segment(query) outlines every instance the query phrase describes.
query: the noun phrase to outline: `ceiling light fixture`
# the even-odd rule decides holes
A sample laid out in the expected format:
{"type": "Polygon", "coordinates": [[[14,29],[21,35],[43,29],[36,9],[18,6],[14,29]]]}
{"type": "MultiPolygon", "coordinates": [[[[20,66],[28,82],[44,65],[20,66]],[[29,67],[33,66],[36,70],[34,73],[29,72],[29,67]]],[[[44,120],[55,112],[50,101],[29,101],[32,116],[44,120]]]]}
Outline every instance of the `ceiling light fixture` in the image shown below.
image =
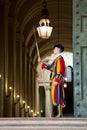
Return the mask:
{"type": "Polygon", "coordinates": [[[37,28],[38,33],[40,38],[49,38],[51,35],[53,28],[51,25],[51,23],[49,19],[49,13],[47,8],[47,4],[46,0],[44,0],[42,4],[43,6],[43,8],[41,12],[41,18],[39,22],[39,26],[37,28]]]}

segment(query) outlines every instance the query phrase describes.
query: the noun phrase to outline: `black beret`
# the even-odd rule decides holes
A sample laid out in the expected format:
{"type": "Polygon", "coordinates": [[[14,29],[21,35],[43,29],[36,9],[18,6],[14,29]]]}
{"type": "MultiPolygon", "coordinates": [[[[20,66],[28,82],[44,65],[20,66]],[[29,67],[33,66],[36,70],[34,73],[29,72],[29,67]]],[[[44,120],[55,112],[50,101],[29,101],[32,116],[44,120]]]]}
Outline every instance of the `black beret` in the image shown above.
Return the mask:
{"type": "Polygon", "coordinates": [[[64,50],[64,49],[63,45],[59,44],[57,44],[53,47],[55,48],[56,47],[61,49],[61,52],[65,51],[64,50]]]}

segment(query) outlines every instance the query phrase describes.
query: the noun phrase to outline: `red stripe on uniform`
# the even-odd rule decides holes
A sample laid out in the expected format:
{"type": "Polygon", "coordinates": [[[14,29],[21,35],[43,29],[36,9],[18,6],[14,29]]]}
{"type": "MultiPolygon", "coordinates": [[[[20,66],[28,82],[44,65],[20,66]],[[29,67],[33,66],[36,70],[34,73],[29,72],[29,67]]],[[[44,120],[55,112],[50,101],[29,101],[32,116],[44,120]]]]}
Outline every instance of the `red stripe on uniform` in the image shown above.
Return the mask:
{"type": "Polygon", "coordinates": [[[54,86],[55,87],[54,90],[54,100],[56,103],[56,87],[54,86]]]}

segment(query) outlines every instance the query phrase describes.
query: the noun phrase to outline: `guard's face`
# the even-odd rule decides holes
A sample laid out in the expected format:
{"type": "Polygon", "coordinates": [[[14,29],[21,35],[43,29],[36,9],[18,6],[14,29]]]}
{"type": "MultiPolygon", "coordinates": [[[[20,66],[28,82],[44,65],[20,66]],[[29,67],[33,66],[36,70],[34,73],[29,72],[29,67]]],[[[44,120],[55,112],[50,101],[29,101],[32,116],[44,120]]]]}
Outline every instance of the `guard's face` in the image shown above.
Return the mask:
{"type": "Polygon", "coordinates": [[[57,47],[55,47],[53,51],[55,55],[56,54],[61,53],[61,49],[57,47]]]}

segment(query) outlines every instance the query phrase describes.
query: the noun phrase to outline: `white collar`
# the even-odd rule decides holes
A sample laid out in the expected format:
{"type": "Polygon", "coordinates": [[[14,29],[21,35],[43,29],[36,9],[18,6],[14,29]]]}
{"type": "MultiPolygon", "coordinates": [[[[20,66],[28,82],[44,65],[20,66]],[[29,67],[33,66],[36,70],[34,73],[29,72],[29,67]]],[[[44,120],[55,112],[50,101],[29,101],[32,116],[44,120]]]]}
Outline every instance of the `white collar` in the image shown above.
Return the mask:
{"type": "Polygon", "coordinates": [[[62,54],[60,53],[56,54],[52,54],[49,59],[48,63],[51,64],[58,56],[62,56],[62,54]]]}
{"type": "Polygon", "coordinates": [[[59,57],[57,56],[62,56],[62,54],[60,53],[56,54],[55,53],[55,58],[59,57]]]}

